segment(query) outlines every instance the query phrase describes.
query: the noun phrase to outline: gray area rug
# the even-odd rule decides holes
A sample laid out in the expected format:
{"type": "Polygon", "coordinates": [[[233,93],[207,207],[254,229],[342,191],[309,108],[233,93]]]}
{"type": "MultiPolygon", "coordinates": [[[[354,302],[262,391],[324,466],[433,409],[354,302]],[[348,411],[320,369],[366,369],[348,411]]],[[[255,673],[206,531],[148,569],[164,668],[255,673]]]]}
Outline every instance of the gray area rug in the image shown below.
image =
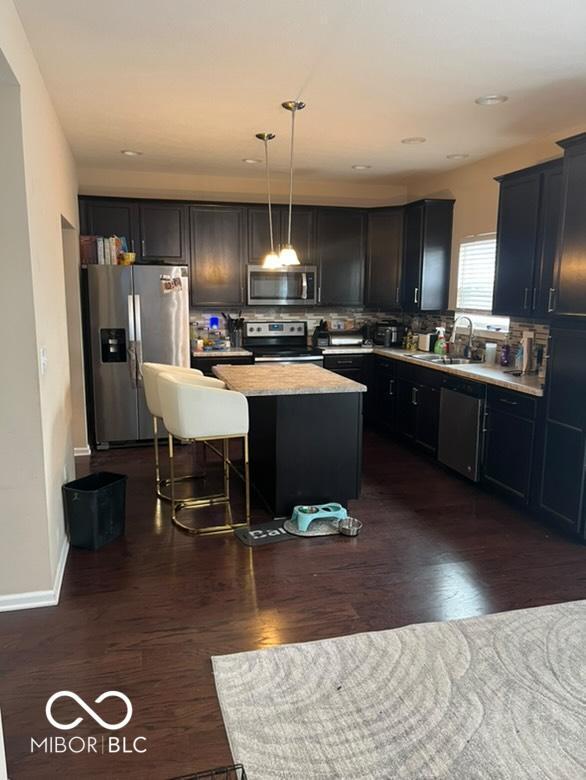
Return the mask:
{"type": "Polygon", "coordinates": [[[425,624],[212,658],[215,681],[234,760],[244,764],[249,780],[288,778],[293,780],[381,778],[488,780],[579,780],[586,777],[586,600],[451,622],[425,624]]]}

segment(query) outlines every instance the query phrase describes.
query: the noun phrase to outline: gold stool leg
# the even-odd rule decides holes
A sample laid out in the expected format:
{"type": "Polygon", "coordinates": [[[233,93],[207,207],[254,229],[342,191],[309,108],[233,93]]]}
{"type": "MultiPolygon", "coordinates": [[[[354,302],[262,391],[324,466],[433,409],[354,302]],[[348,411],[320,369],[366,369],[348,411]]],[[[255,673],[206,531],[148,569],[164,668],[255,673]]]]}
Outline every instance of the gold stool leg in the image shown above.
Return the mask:
{"type": "Polygon", "coordinates": [[[248,436],[244,436],[244,478],[238,471],[237,474],[245,481],[245,522],[234,523],[232,519],[229,494],[230,486],[230,478],[229,473],[232,466],[229,456],[229,438],[224,438],[222,450],[215,450],[222,457],[223,465],[224,494],[209,495],[196,499],[192,498],[180,500],[175,500],[175,485],[173,447],[172,437],[169,435],[169,455],[170,463],[172,507],[172,521],[180,529],[194,535],[211,535],[231,532],[235,529],[250,525],[250,490],[249,467],[248,436]],[[195,510],[199,508],[217,506],[224,505],[229,521],[224,524],[199,528],[182,523],[176,515],[182,510],[195,510]]]}
{"type": "Polygon", "coordinates": [[[171,496],[171,501],[172,521],[176,523],[176,513],[175,490],[174,458],[173,440],[173,436],[169,433],[168,437],[169,455],[170,478],[171,496]]]}
{"type": "Polygon", "coordinates": [[[245,494],[245,515],[246,525],[250,528],[250,484],[249,461],[249,444],[248,433],[244,437],[244,472],[245,494]]]}
{"type": "Polygon", "coordinates": [[[152,418],[153,423],[154,441],[155,469],[155,490],[156,494],[160,497],[160,487],[161,483],[160,474],[160,458],[159,453],[158,430],[158,420],[154,415],[152,418]]]}

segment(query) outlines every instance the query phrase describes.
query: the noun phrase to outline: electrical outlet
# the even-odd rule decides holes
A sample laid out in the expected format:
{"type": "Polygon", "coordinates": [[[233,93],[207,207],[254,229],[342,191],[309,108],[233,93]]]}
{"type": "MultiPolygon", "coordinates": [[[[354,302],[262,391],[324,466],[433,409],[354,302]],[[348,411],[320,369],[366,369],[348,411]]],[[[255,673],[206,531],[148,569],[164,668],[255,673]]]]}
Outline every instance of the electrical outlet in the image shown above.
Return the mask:
{"type": "Polygon", "coordinates": [[[46,346],[41,346],[39,354],[40,356],[40,367],[41,375],[46,375],[48,368],[48,352],[46,346]]]}

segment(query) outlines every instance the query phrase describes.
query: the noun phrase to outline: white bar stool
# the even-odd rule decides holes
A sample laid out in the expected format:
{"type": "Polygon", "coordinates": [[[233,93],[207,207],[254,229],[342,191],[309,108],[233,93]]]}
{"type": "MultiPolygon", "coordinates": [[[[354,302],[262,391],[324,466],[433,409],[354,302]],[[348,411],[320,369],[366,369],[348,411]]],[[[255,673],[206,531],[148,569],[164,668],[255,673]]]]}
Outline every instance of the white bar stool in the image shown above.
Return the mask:
{"type": "MultiPolygon", "coordinates": [[[[157,380],[158,375],[162,372],[185,377],[187,381],[195,381],[203,385],[221,389],[226,386],[223,382],[215,378],[205,377],[200,370],[163,364],[146,362],[141,365],[143,382],[147,407],[152,417],[154,438],[155,474],[155,492],[158,497],[166,501],[171,501],[171,496],[161,488],[170,486],[170,479],[161,479],[158,431],[158,420],[163,418],[157,380]]],[[[186,475],[176,478],[176,481],[188,481],[199,478],[197,475],[186,475]]]]}
{"type": "Polygon", "coordinates": [[[248,435],[249,427],[248,403],[245,396],[237,392],[219,389],[189,381],[184,376],[161,372],[158,376],[159,397],[165,425],[169,433],[169,452],[171,483],[171,498],[172,520],[175,525],[191,534],[213,534],[230,532],[237,528],[250,525],[250,488],[248,435]],[[220,495],[210,495],[185,501],[175,500],[175,487],[173,437],[190,441],[223,440],[223,451],[224,493],[220,495]],[[232,466],[229,456],[229,440],[242,437],[244,450],[244,472],[242,476],[245,487],[245,522],[233,523],[230,504],[230,488],[229,473],[232,466]],[[213,526],[200,528],[183,522],[176,517],[183,508],[195,509],[223,504],[228,510],[230,522],[213,526]]]}

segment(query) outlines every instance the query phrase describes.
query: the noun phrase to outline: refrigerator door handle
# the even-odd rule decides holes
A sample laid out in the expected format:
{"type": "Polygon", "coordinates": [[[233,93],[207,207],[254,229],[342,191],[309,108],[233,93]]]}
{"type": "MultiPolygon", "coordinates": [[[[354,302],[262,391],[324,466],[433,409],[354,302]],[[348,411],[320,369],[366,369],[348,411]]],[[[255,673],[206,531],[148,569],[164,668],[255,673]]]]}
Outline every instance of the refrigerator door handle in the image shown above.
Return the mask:
{"type": "Polygon", "coordinates": [[[136,379],[137,375],[136,368],[136,351],[135,330],[134,307],[134,296],[130,294],[127,296],[128,300],[128,365],[130,377],[131,387],[136,390],[137,384],[136,379]]]}
{"type": "Polygon", "coordinates": [[[136,333],[136,375],[138,384],[142,384],[142,365],[143,361],[142,340],[141,311],[141,298],[139,294],[134,294],[134,309],[136,333]]]}

